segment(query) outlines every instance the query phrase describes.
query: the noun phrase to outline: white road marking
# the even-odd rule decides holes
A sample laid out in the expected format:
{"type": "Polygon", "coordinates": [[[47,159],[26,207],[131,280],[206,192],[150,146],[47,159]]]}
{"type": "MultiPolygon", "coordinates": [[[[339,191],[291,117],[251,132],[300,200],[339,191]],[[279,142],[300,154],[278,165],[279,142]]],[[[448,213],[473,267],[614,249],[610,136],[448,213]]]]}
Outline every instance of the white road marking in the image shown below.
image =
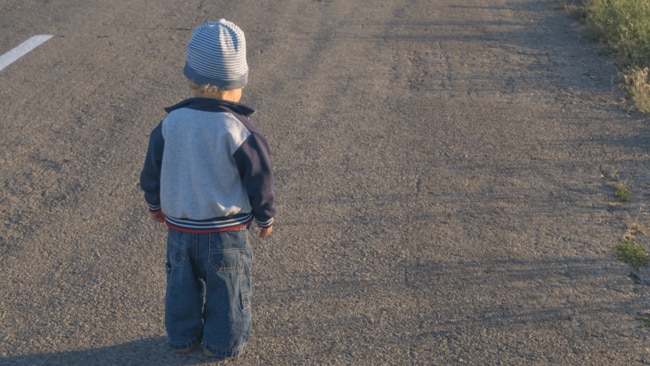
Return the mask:
{"type": "Polygon", "coordinates": [[[32,37],[13,49],[6,53],[0,56],[0,71],[23,56],[48,40],[54,36],[52,35],[37,35],[32,37]]]}

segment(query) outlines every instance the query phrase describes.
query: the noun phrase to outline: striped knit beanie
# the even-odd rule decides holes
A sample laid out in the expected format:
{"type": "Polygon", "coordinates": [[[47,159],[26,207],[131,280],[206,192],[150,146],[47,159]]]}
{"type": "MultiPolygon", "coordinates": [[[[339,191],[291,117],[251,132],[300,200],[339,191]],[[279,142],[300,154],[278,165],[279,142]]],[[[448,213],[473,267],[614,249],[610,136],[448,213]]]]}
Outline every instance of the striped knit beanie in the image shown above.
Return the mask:
{"type": "Polygon", "coordinates": [[[216,22],[207,22],[195,28],[187,47],[184,73],[187,78],[198,85],[210,84],[224,90],[238,89],[246,85],[248,76],[248,67],[246,59],[246,46],[244,33],[238,26],[231,22],[222,19],[216,22]]]}

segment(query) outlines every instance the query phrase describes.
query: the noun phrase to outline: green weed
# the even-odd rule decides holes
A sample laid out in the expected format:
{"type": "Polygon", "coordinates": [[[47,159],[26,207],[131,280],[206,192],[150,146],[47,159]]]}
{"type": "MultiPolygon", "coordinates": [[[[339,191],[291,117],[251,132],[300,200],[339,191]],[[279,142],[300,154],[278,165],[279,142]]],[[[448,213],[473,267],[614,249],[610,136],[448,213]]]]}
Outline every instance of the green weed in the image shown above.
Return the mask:
{"type": "Polygon", "coordinates": [[[632,266],[633,270],[638,273],[639,269],[647,265],[648,263],[648,258],[645,252],[645,249],[640,245],[635,243],[631,240],[628,240],[623,243],[615,246],[616,258],[621,261],[632,266]]]}
{"type": "Polygon", "coordinates": [[[650,313],[644,313],[646,314],[642,314],[640,318],[641,322],[641,327],[644,328],[649,328],[650,326],[650,313]]]}
{"type": "Polygon", "coordinates": [[[614,194],[616,198],[619,202],[629,202],[631,199],[631,195],[627,188],[624,184],[613,182],[609,184],[614,188],[614,194]]]}
{"type": "Polygon", "coordinates": [[[650,1],[644,0],[584,0],[584,19],[587,26],[586,36],[599,42],[608,51],[615,56],[622,67],[625,82],[622,87],[637,110],[643,113],[650,114],[650,82],[647,68],[650,63],[650,1]]]}
{"type": "Polygon", "coordinates": [[[635,66],[639,67],[646,66],[650,63],[650,2],[643,0],[586,0],[585,5],[587,24],[599,41],[610,51],[620,59],[624,66],[635,66]]]}

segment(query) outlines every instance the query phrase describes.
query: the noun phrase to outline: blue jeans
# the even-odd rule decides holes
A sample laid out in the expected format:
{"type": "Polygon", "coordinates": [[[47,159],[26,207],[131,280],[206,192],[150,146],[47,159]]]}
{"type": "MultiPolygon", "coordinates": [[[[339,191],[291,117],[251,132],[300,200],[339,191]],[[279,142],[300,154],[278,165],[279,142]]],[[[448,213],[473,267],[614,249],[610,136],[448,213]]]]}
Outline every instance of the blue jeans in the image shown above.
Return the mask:
{"type": "Polygon", "coordinates": [[[197,345],[202,342],[203,348],[220,357],[235,357],[241,354],[250,336],[252,322],[251,315],[251,303],[252,293],[251,272],[253,257],[248,241],[248,230],[244,229],[217,233],[208,233],[198,234],[182,232],[170,229],[168,233],[167,250],[167,282],[165,306],[165,324],[168,335],[169,344],[172,349],[183,349],[197,345]]]}

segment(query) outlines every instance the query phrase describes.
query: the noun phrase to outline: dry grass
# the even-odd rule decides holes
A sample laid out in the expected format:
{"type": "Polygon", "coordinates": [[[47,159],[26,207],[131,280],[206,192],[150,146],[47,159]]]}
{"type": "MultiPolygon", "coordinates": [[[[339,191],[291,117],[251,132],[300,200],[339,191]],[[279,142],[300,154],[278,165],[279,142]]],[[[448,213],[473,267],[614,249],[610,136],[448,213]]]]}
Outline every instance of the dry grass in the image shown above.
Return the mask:
{"type": "Polygon", "coordinates": [[[648,77],[649,68],[645,67],[646,68],[631,68],[624,76],[625,83],[624,84],[624,88],[633,104],[632,108],[646,114],[650,114],[650,81],[648,77]]]}
{"type": "Polygon", "coordinates": [[[636,239],[638,235],[647,235],[647,229],[645,225],[637,220],[628,219],[626,223],[626,229],[625,233],[622,238],[623,242],[632,241],[636,239]]]}

